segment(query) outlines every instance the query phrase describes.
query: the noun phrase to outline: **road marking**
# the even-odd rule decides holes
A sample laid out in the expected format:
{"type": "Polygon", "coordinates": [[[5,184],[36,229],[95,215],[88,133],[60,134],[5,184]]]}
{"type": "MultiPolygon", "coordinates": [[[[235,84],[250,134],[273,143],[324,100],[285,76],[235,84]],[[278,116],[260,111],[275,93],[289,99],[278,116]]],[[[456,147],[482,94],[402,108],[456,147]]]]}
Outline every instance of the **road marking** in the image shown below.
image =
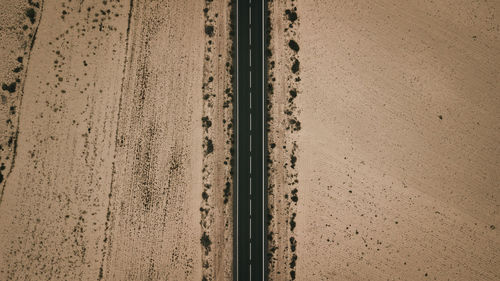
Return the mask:
{"type": "MultiPolygon", "coordinates": [[[[245,276],[241,275],[244,280],[255,278],[260,281],[260,277],[254,273],[252,273],[252,269],[255,270],[260,270],[260,265],[255,263],[260,257],[262,254],[262,280],[265,280],[265,226],[263,225],[256,225],[257,228],[253,227],[253,221],[259,222],[261,218],[264,223],[264,213],[265,209],[264,202],[265,194],[264,196],[265,189],[264,182],[265,184],[264,173],[265,169],[263,163],[257,163],[256,161],[256,165],[262,165],[261,169],[253,167],[252,153],[256,151],[252,146],[256,143],[256,149],[265,149],[265,143],[264,145],[265,135],[265,119],[264,121],[265,114],[263,110],[262,115],[263,121],[262,128],[263,133],[262,138],[262,145],[260,142],[260,138],[257,144],[253,139],[252,133],[256,133],[253,130],[253,126],[256,121],[254,121],[251,119],[258,116],[254,115],[252,116],[253,107],[252,109],[253,101],[253,96],[252,89],[256,87],[251,84],[253,83],[252,78],[252,70],[255,65],[252,60],[255,54],[261,54],[262,56],[265,54],[264,49],[264,41],[262,41],[262,54],[256,49],[257,53],[253,52],[253,37],[255,38],[252,33],[254,31],[257,32],[262,32],[254,29],[252,32],[252,22],[259,25],[259,18],[260,16],[263,24],[264,24],[264,15],[259,13],[252,13],[252,0],[248,0],[247,2],[242,2],[244,6],[242,7],[239,4],[240,1],[247,1],[247,0],[236,0],[236,19],[237,23],[236,44],[236,73],[237,77],[236,82],[236,89],[238,97],[236,100],[236,119],[237,117],[236,126],[236,132],[238,136],[236,140],[236,150],[237,148],[236,157],[237,161],[236,169],[246,175],[248,173],[249,190],[241,190],[240,185],[240,174],[238,171],[236,174],[236,183],[235,194],[237,194],[236,199],[236,208],[237,218],[240,217],[244,219],[245,215],[243,214],[239,215],[240,210],[239,201],[243,202],[243,206],[249,205],[249,211],[248,215],[249,227],[250,230],[248,236],[244,240],[248,238],[249,248],[249,252],[248,269],[250,270],[249,275],[245,276]],[[240,109],[239,111],[241,105],[243,109],[246,105],[244,101],[245,100],[244,95],[248,93],[249,99],[248,108],[242,111],[246,113],[245,110],[249,110],[248,117],[250,118],[249,123],[247,123],[249,127],[247,132],[242,132],[240,126],[241,125],[245,126],[239,122],[240,114],[239,116],[240,109]],[[249,149],[243,154],[239,151],[241,147],[240,145],[241,141],[240,137],[242,133],[249,133],[249,149]],[[257,205],[260,204],[260,200],[262,199],[262,219],[258,214],[255,218],[259,217],[256,221],[252,219],[252,215],[256,212],[253,212],[252,207],[252,203],[253,199],[257,200],[257,205]],[[241,45],[240,43],[245,41],[243,40],[248,40],[247,46],[248,48],[248,66],[244,63],[245,58],[241,57],[240,49],[241,45]],[[245,7],[246,3],[250,4],[248,7],[248,19],[247,23],[239,22],[239,12],[244,12],[244,10],[238,10],[245,7]],[[247,171],[240,171],[242,167],[238,159],[245,161],[244,159],[241,159],[242,155],[246,157],[247,154],[249,158],[249,167],[247,171]],[[249,32],[248,37],[241,40],[240,34],[237,30],[241,30],[244,25],[248,24],[248,30],[243,32],[249,32]],[[262,252],[260,253],[257,245],[260,240],[259,227],[262,227],[262,252]],[[253,181],[253,177],[257,175],[259,176],[262,171],[262,186],[258,186],[261,184],[259,180],[258,182],[253,181]],[[248,67],[248,70],[244,69],[242,72],[240,68],[242,64],[239,64],[240,58],[243,63],[243,65],[248,67]],[[243,83],[249,83],[247,90],[242,88],[241,87],[240,81],[243,83]],[[248,71],[248,81],[244,78],[245,74],[248,71]],[[247,195],[250,197],[247,199],[243,193],[248,192],[247,195]],[[253,191],[253,184],[256,184],[256,189],[257,190],[253,191]],[[243,80],[238,80],[240,75],[243,75],[243,80]],[[252,228],[257,231],[254,235],[252,232],[252,228]],[[256,259],[252,259],[254,252],[256,256],[256,259]],[[252,242],[252,238],[256,238],[258,239],[252,242]],[[256,20],[251,18],[256,15],[256,20]],[[252,198],[254,193],[257,198],[252,198]],[[252,174],[253,170],[258,174],[252,174]],[[253,251],[252,247],[256,247],[255,251],[253,251]],[[260,194],[263,198],[258,198],[260,194]],[[244,98],[242,100],[243,102],[240,101],[240,98],[244,98]],[[244,200],[249,200],[246,202],[242,201],[244,200]]],[[[237,254],[235,272],[237,277],[235,280],[239,281],[240,270],[246,265],[240,263],[239,255],[240,256],[239,248],[241,240],[240,237],[240,232],[243,238],[245,233],[239,231],[240,229],[240,225],[244,226],[245,222],[243,222],[243,225],[239,223],[238,218],[235,224],[237,229],[235,232],[236,236],[235,240],[237,244],[235,248],[236,248],[236,256],[237,254]]],[[[261,98],[264,99],[264,71],[265,67],[264,62],[264,58],[262,58],[262,69],[258,69],[258,71],[262,71],[262,83],[257,87],[262,86],[262,90],[256,93],[260,96],[255,97],[259,103],[261,98]]],[[[262,8],[262,14],[264,11],[264,1],[256,2],[256,6],[261,2],[262,8]]],[[[264,151],[262,151],[262,162],[264,162],[264,151]]],[[[260,37],[265,33],[255,33],[260,37]]],[[[260,40],[264,40],[264,38],[257,38],[257,42],[260,40]]],[[[262,24],[262,31],[266,28],[262,24]]],[[[264,100],[261,108],[264,109],[264,100]]],[[[244,177],[242,181],[247,181],[244,177]]],[[[261,125],[260,122],[257,126],[261,125]]],[[[257,12],[259,7],[257,6],[257,12]]],[[[259,106],[258,102],[256,106],[259,106]]],[[[257,49],[259,47],[256,45],[257,49]]],[[[257,80],[256,82],[260,84],[257,80]]],[[[253,156],[255,157],[255,153],[253,156]]],[[[242,164],[243,166],[246,164],[242,164]]]]}
{"type": "MultiPolygon", "coordinates": [[[[238,64],[239,58],[239,37],[236,31],[236,72],[236,99],[237,102],[236,107],[236,132],[239,137],[239,96],[238,98],[239,92],[239,62],[238,64]]],[[[236,183],[235,187],[236,201],[236,217],[239,213],[239,202],[238,198],[239,194],[239,160],[238,162],[239,156],[239,138],[236,138],[236,183]]],[[[236,219],[236,265],[235,270],[236,280],[239,281],[239,271],[238,267],[239,263],[239,221],[240,220],[236,219]]],[[[239,1],[236,1],[236,30],[238,31],[238,26],[239,18],[238,14],[239,8],[239,1]]]]}
{"type": "Polygon", "coordinates": [[[264,105],[266,100],[265,93],[264,83],[265,79],[265,34],[265,24],[264,20],[265,16],[264,12],[265,10],[264,3],[268,1],[261,1],[261,5],[262,21],[261,25],[262,31],[262,44],[261,48],[262,54],[262,123],[262,160],[263,162],[262,169],[262,221],[263,225],[262,230],[262,281],[266,280],[265,277],[265,243],[266,239],[265,234],[265,181],[265,145],[265,107],[264,105]]]}
{"type": "MultiPolygon", "coordinates": [[[[252,249],[251,245],[252,239],[252,189],[251,181],[252,175],[252,161],[251,150],[252,146],[251,123],[252,118],[251,113],[251,105],[252,97],[251,93],[252,85],[252,77],[251,73],[252,61],[252,51],[251,36],[252,32],[251,25],[252,24],[251,20],[251,5],[249,6],[249,82],[250,80],[249,87],[249,91],[250,101],[249,105],[250,111],[250,129],[249,127],[250,135],[250,154],[249,156],[250,160],[249,179],[250,177],[249,203],[250,209],[249,207],[250,213],[249,211],[250,219],[250,229],[249,233],[250,233],[249,237],[250,241],[249,262],[249,267],[250,273],[249,280],[251,281],[252,279],[251,275],[252,271],[252,249]]],[[[251,0],[248,2],[251,3],[251,0]]]]}
{"type": "Polygon", "coordinates": [[[250,101],[249,105],[250,111],[250,129],[249,127],[250,135],[250,152],[249,159],[250,157],[249,182],[249,210],[249,218],[250,222],[249,241],[250,246],[249,257],[249,267],[250,273],[249,280],[252,280],[251,274],[252,272],[252,214],[252,200],[251,196],[252,192],[252,186],[251,182],[252,174],[252,158],[251,153],[252,147],[251,122],[252,118],[251,111],[251,105],[252,97],[251,93],[252,85],[251,79],[252,55],[252,51],[251,36],[252,32],[251,25],[251,6],[249,6],[249,82],[250,80],[249,87],[249,93],[250,101]]]}

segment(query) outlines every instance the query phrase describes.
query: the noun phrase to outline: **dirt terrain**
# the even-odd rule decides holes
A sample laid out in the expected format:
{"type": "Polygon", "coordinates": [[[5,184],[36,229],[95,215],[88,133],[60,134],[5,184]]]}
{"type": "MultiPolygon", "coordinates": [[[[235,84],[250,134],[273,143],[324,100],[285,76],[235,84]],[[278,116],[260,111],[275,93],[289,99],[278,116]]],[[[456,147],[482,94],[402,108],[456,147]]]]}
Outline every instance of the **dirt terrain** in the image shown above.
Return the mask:
{"type": "Polygon", "coordinates": [[[398,1],[384,0],[368,1],[286,0],[269,3],[271,29],[268,56],[270,187],[269,210],[270,280],[500,280],[500,171],[500,73],[500,3],[496,1],[398,1]]]}
{"type": "Polygon", "coordinates": [[[232,280],[232,191],[231,171],[232,123],[232,49],[230,15],[232,8],[229,0],[204,1],[88,0],[84,1],[2,0],[0,15],[0,81],[2,85],[0,117],[0,280],[232,280]]]}
{"type": "MultiPolygon", "coordinates": [[[[231,0],[182,1],[104,0],[0,0],[0,85],[0,280],[232,280],[233,233],[232,176],[233,115],[232,60],[231,0]]],[[[269,2],[267,59],[269,182],[269,280],[500,280],[500,95],[500,3],[496,1],[391,1],[274,0],[269,2]]]]}

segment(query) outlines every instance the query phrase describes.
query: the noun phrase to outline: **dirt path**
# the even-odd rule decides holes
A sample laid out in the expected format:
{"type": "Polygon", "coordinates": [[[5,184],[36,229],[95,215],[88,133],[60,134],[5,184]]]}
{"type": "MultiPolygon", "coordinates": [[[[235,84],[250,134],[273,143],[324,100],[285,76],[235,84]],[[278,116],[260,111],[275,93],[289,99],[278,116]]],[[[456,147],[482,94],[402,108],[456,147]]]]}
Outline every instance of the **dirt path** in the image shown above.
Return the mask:
{"type": "Polygon", "coordinates": [[[271,215],[271,280],[498,280],[500,276],[500,237],[497,232],[500,221],[499,151],[500,129],[499,73],[500,57],[499,6],[497,1],[470,2],[466,1],[299,1],[272,1],[270,20],[272,24],[270,70],[272,82],[270,135],[272,196],[270,201],[271,215]]]}
{"type": "Polygon", "coordinates": [[[230,1],[57,1],[5,1],[0,30],[2,37],[0,56],[5,63],[0,70],[3,86],[0,116],[2,123],[1,147],[0,248],[0,279],[61,280],[202,280],[230,280],[232,276],[232,203],[230,170],[232,137],[230,1]]]}

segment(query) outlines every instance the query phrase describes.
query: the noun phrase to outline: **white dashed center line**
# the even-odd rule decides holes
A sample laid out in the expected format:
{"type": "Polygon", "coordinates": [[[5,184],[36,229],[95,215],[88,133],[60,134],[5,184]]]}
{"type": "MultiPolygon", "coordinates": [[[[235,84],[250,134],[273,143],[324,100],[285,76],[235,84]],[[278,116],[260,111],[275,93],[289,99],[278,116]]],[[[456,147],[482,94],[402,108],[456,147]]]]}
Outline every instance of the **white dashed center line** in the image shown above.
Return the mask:
{"type": "MultiPolygon", "coordinates": [[[[249,130],[250,138],[250,153],[249,160],[250,158],[249,178],[250,182],[249,195],[249,219],[250,223],[249,240],[250,249],[249,254],[249,260],[250,280],[252,280],[251,274],[252,272],[252,187],[251,183],[252,175],[252,158],[251,154],[252,150],[252,139],[251,122],[252,118],[251,114],[252,94],[251,96],[252,82],[252,73],[251,69],[252,65],[252,52],[251,35],[252,31],[251,26],[251,16],[252,8],[249,4],[249,91],[250,101],[249,105],[250,111],[250,126],[249,130]]],[[[251,0],[249,2],[251,5],[251,0]]]]}

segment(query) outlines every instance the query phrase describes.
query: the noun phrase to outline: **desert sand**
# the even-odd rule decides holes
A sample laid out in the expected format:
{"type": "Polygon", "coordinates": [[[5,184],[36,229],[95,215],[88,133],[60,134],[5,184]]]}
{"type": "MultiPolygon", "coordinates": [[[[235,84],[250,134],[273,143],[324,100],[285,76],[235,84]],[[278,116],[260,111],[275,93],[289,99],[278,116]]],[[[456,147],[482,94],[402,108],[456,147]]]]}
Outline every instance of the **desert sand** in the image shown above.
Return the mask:
{"type": "Polygon", "coordinates": [[[230,1],[39,1],[23,1],[3,0],[0,25],[0,52],[1,64],[0,151],[0,280],[7,280],[220,280],[232,280],[232,191],[231,168],[232,126],[232,42],[230,38],[230,1]]]}
{"type": "Polygon", "coordinates": [[[270,210],[270,280],[500,280],[500,149],[500,80],[498,68],[500,64],[500,3],[496,1],[336,1],[286,0],[269,3],[271,29],[268,60],[269,92],[270,210]]]}
{"type": "MultiPolygon", "coordinates": [[[[0,280],[233,280],[232,160],[233,146],[232,29],[230,0],[200,1],[112,1],[0,0],[0,85],[0,280]]],[[[269,280],[500,280],[500,109],[500,26],[499,1],[361,1],[274,0],[269,2],[267,67],[268,137],[269,280]]]]}

